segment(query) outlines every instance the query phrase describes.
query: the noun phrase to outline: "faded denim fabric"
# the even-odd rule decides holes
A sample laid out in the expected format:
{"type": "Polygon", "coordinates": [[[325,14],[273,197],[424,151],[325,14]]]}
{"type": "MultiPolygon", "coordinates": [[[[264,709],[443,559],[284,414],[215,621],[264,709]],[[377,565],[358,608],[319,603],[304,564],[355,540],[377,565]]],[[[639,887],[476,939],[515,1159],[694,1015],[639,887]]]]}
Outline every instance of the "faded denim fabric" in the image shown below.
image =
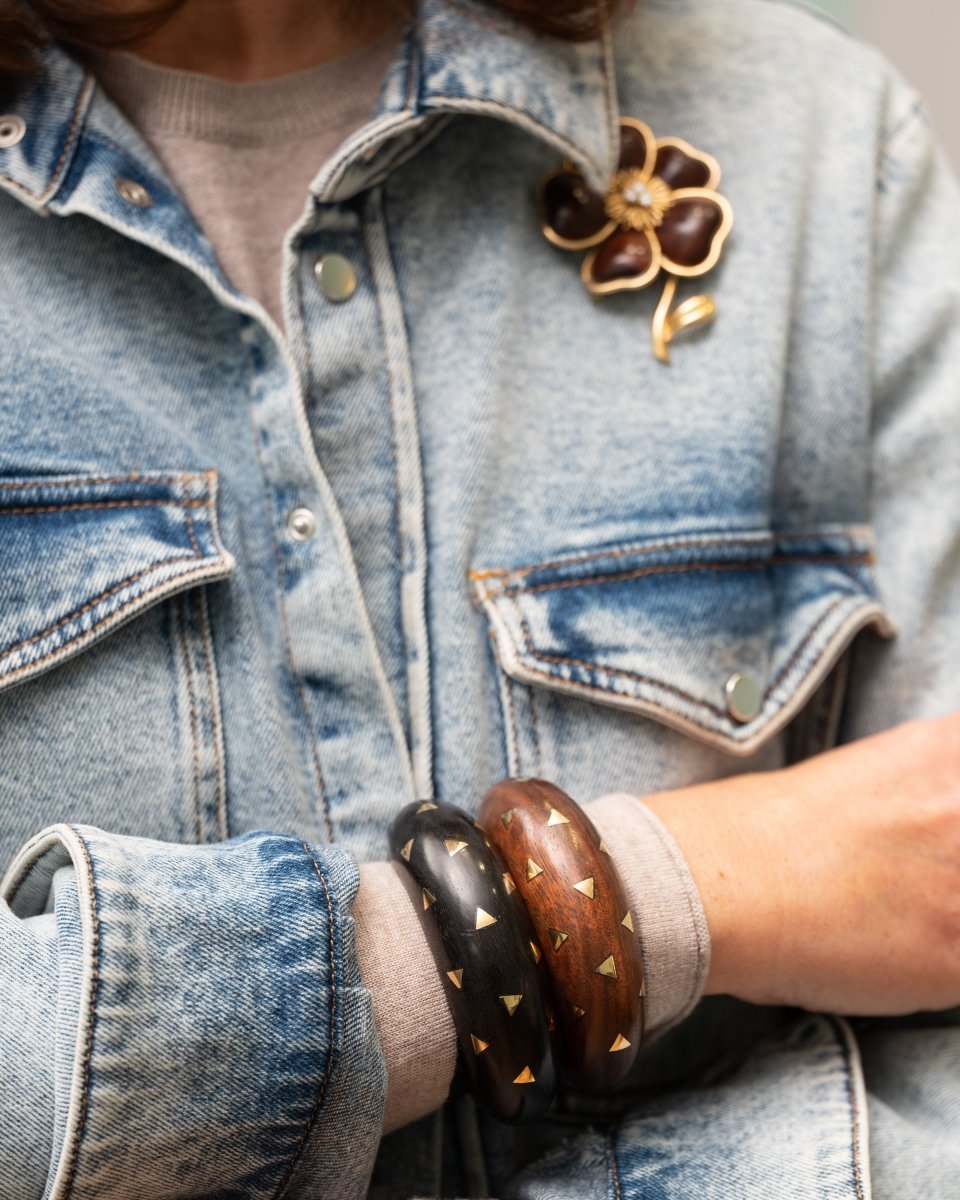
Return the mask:
{"type": "Polygon", "coordinates": [[[643,1055],[626,1085],[606,1097],[563,1094],[548,1119],[519,1131],[496,1126],[463,1100],[379,1142],[385,1069],[355,955],[350,914],[359,862],[384,857],[391,816],[413,797],[433,794],[470,808],[505,773],[544,774],[578,797],[623,790],[642,793],[784,763],[906,719],[960,708],[960,194],[915,95],[877,55],[820,18],[775,0],[643,0],[609,43],[555,45],[471,4],[424,0],[368,123],[319,170],[285,250],[285,333],[225,280],[206,241],[143,140],[71,58],[58,51],[14,103],[27,135],[0,152],[0,832],[7,873],[0,918],[0,1199],[447,1197],[953,1200],[960,1163],[960,1036],[954,1015],[863,1023],[713,1000],[643,1055]],[[580,285],[578,259],[545,243],[533,196],[540,175],[567,156],[599,184],[614,164],[618,112],[715,154],[737,226],[707,287],[719,304],[714,326],[677,344],[671,368],[654,362],[648,338],[656,290],[593,300],[580,285]],[[316,258],[336,251],[355,264],[359,289],[347,304],[331,305],[315,286],[316,258]],[[723,685],[738,670],[762,681],[763,708],[743,725],[726,712],[723,685]],[[315,536],[297,541],[287,519],[300,506],[315,513],[315,536]],[[118,178],[143,184],[153,204],[134,208],[117,191],[118,178]]]}

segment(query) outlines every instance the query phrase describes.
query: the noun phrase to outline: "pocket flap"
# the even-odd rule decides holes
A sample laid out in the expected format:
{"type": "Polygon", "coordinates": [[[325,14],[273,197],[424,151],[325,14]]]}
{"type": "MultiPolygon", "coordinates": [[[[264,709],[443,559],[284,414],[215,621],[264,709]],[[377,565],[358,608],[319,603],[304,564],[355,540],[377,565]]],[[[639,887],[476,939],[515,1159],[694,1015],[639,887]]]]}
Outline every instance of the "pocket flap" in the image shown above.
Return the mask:
{"type": "Polygon", "coordinates": [[[217,472],[194,473],[144,473],[110,477],[43,477],[0,480],[0,689],[44,671],[81,650],[161,598],[200,582],[224,578],[235,564],[220,542],[216,516],[217,472]]]}
{"type": "Polygon", "coordinates": [[[871,569],[874,559],[870,529],[832,527],[780,534],[768,530],[649,539],[515,568],[475,570],[469,576],[474,598],[489,618],[501,667],[514,680],[557,690],[654,718],[736,755],[747,755],[785,725],[804,705],[858,631],[871,624],[884,636],[892,636],[895,627],[877,597],[871,569]],[[738,677],[749,704],[746,713],[727,692],[738,677]]]}

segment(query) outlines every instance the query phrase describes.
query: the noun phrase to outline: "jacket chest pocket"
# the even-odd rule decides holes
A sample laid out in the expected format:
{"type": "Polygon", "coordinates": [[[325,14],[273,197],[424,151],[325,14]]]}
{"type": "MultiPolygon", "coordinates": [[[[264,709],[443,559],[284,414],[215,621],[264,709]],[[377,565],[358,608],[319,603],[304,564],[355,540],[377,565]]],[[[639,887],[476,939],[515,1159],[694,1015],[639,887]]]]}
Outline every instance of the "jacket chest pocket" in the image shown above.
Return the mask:
{"type": "Polygon", "coordinates": [[[146,473],[112,477],[42,477],[0,480],[0,743],[4,767],[0,782],[0,835],[15,837],[51,820],[105,820],[108,826],[190,841],[222,833],[223,769],[218,695],[204,584],[227,577],[234,563],[221,544],[216,522],[216,472],[146,473]]]}
{"type": "Polygon", "coordinates": [[[778,765],[774,737],[798,714],[826,680],[855,635],[868,625],[891,637],[894,629],[874,590],[870,530],[830,527],[786,534],[766,530],[650,539],[525,566],[475,570],[469,575],[474,598],[487,617],[495,646],[510,770],[543,774],[595,791],[597,787],[665,788],[735,770],[737,759],[755,755],[759,764],[778,765]]]}

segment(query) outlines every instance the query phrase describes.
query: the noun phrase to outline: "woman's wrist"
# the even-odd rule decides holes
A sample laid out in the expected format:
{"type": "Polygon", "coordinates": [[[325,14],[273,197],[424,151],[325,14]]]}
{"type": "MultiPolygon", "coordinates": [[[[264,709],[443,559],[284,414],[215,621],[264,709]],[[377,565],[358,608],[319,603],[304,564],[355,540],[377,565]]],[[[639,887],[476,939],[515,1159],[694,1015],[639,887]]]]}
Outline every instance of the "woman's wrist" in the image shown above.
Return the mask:
{"type": "Polygon", "coordinates": [[[768,993],[771,977],[775,977],[782,925],[782,881],[778,868],[775,804],[777,791],[783,789],[785,772],[741,776],[645,797],[644,802],[669,832],[682,855],[697,889],[708,928],[711,946],[709,968],[702,986],[705,995],[727,994],[775,1001],[768,993]]]}

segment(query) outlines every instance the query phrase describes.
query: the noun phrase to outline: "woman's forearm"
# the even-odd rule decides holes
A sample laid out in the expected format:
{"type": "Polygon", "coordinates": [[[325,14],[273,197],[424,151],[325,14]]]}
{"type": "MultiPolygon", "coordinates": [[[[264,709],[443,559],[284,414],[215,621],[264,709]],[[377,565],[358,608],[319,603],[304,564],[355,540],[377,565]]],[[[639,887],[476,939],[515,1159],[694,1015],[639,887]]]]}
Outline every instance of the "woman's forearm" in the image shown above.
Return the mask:
{"type": "MultiPolygon", "coordinates": [[[[960,717],[915,722],[779,771],[738,776],[643,798],[617,794],[586,805],[624,882],[641,945],[647,992],[647,1041],[686,1016],[704,992],[730,994],[749,1001],[866,1015],[944,1008],[960,1002],[960,717]]],[[[430,921],[422,919],[417,888],[397,863],[362,864],[360,888],[353,911],[361,973],[370,990],[388,1073],[385,1133],[438,1108],[448,1094],[456,1059],[456,1036],[441,982],[443,950],[430,921]]]]}

